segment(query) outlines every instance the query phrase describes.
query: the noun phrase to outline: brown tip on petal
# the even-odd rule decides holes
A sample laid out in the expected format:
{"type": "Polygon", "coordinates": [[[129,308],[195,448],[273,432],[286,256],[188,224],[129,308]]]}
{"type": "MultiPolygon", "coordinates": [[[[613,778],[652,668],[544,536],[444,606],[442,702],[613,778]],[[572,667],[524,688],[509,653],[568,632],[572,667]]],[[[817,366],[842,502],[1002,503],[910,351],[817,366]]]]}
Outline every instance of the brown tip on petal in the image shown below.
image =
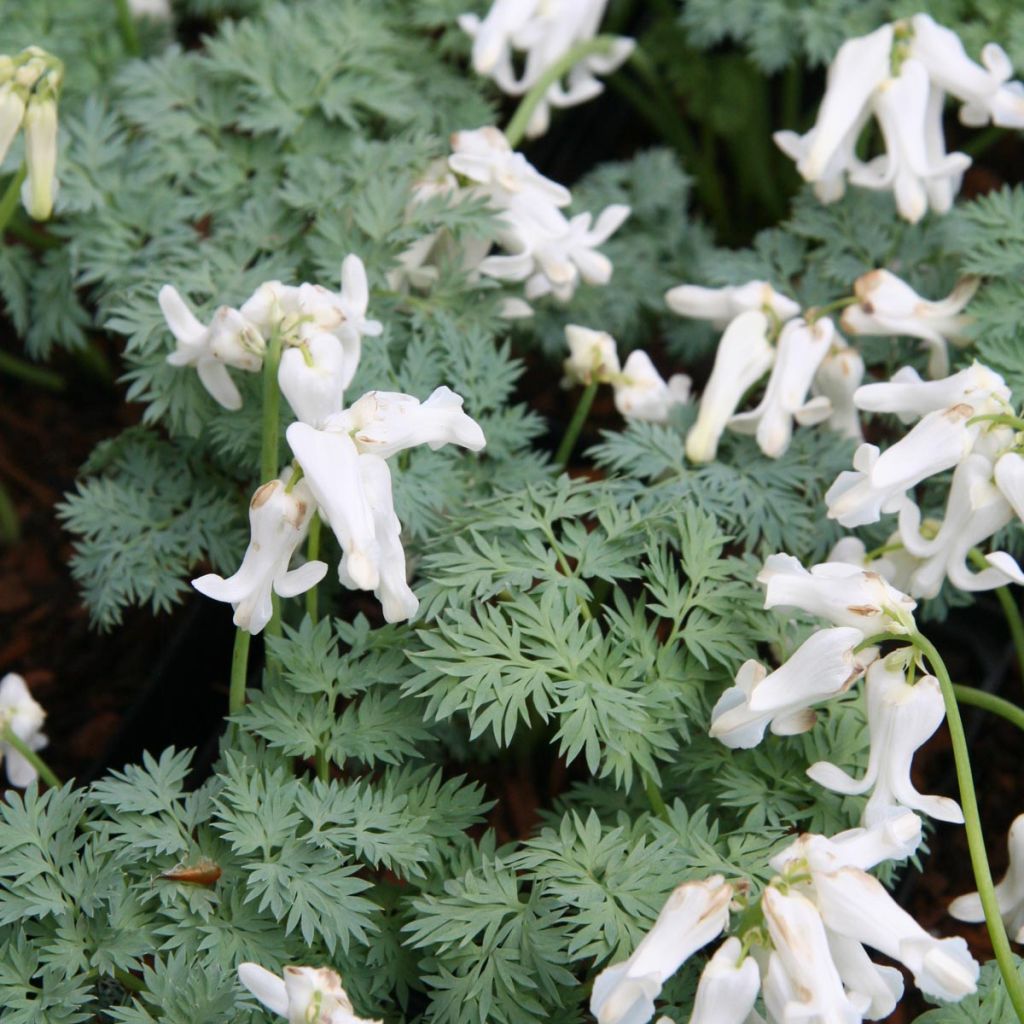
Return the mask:
{"type": "Polygon", "coordinates": [[[847,611],[857,615],[866,617],[874,615],[881,611],[878,607],[870,605],[860,605],[858,606],[847,606],[847,611]]]}
{"type": "Polygon", "coordinates": [[[947,409],[945,412],[946,417],[954,421],[962,419],[965,420],[970,418],[975,415],[975,410],[971,405],[964,403],[960,403],[947,409]]]}
{"type": "Polygon", "coordinates": [[[274,480],[262,485],[255,493],[251,501],[251,508],[256,509],[260,507],[270,500],[274,491],[279,484],[279,480],[274,480]]]}

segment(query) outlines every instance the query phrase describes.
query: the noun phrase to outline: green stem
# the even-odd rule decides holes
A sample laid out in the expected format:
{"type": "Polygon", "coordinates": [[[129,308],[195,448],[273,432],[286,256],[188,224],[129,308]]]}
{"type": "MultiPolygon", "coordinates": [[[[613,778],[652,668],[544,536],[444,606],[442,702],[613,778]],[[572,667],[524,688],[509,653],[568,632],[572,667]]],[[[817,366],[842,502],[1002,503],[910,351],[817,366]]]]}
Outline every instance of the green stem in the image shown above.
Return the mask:
{"type": "Polygon", "coordinates": [[[118,27],[126,50],[129,55],[137,57],[141,54],[141,49],[134,18],[131,11],[128,0],[115,0],[117,12],[118,27]]]}
{"type": "MultiPolygon", "coordinates": [[[[321,520],[318,513],[314,512],[310,523],[307,544],[307,561],[315,561],[319,559],[321,534],[321,520]]],[[[311,623],[315,624],[318,619],[318,586],[314,586],[306,592],[306,610],[311,623]]]]}
{"type": "Polygon", "coordinates": [[[43,780],[52,788],[57,788],[61,787],[61,781],[36,752],[19,737],[14,732],[9,725],[3,729],[2,738],[3,742],[14,749],[25,758],[43,780]]]}
{"type": "Polygon", "coordinates": [[[806,313],[806,319],[808,324],[812,324],[822,317],[846,308],[851,305],[856,304],[859,300],[854,296],[846,296],[822,306],[810,308],[806,313]]]}
{"type": "Polygon", "coordinates": [[[652,778],[648,773],[642,771],[642,776],[645,790],[650,806],[657,816],[667,823],[670,821],[668,810],[660,791],[660,790],[652,778]]]}
{"type": "Polygon", "coordinates": [[[262,443],[261,448],[260,481],[261,485],[277,478],[279,471],[279,440],[280,392],[277,379],[282,350],[283,340],[280,330],[276,326],[273,331],[264,356],[263,367],[263,399],[261,433],[262,443]]]}
{"type": "Polygon", "coordinates": [[[6,352],[0,351],[0,372],[46,390],[54,392],[62,392],[65,387],[65,381],[58,374],[12,355],[6,352]]]}
{"type": "MultiPolygon", "coordinates": [[[[1024,624],[1019,607],[1009,585],[995,588],[995,594],[1001,606],[1016,650],[1018,666],[1022,685],[1024,685],[1024,624]]],[[[976,568],[983,570],[990,567],[983,552],[977,548],[972,548],[969,553],[969,558],[976,568]]]]}
{"type": "Polygon", "coordinates": [[[248,631],[238,627],[236,632],[232,660],[229,697],[229,714],[235,714],[244,708],[248,665],[248,659],[251,636],[248,631]]]}
{"type": "Polygon", "coordinates": [[[532,115],[551,87],[583,60],[592,55],[607,54],[616,41],[615,36],[601,35],[575,45],[559,60],[549,67],[525,95],[505,131],[506,138],[513,150],[521,143],[532,115]]]}
{"type": "Polygon", "coordinates": [[[114,968],[113,973],[115,978],[124,989],[136,993],[147,993],[149,990],[143,981],[131,973],[120,968],[114,968]]]}
{"type": "Polygon", "coordinates": [[[977,157],[1006,136],[1005,130],[993,125],[976,135],[959,147],[963,151],[972,157],[977,157]]]}
{"type": "Polygon", "coordinates": [[[20,535],[20,522],[13,502],[5,486],[0,481],[0,545],[12,544],[18,540],[20,535]]]}
{"type": "Polygon", "coordinates": [[[329,759],[327,755],[326,748],[318,751],[316,755],[316,768],[318,779],[324,782],[329,781],[329,759]]]}
{"type": "Polygon", "coordinates": [[[591,408],[599,386],[599,381],[592,380],[586,387],[583,392],[571,421],[568,427],[556,454],[555,461],[559,468],[564,470],[591,408]]]}
{"type": "Polygon", "coordinates": [[[7,187],[0,199],[0,235],[4,231],[20,200],[21,187],[27,174],[27,168],[24,162],[9,182],[7,187]]]}
{"type": "Polygon", "coordinates": [[[1011,702],[1005,699],[976,688],[960,684],[953,684],[953,690],[959,703],[977,707],[995,714],[1007,720],[1020,729],[1024,730],[1024,710],[1011,702]]]}
{"type": "Polygon", "coordinates": [[[994,425],[1000,425],[1009,426],[1018,431],[1024,431],[1024,418],[1008,414],[982,414],[970,418],[967,422],[968,427],[981,422],[988,422],[994,425]]]}
{"type": "Polygon", "coordinates": [[[913,633],[907,638],[926,658],[939,681],[945,705],[948,727],[952,743],[971,862],[993,949],[1004,984],[1019,1021],[1024,1024],[1024,987],[1016,970],[1013,955],[999,909],[985,847],[967,743],[953,684],[940,654],[931,642],[919,633],[913,633]]]}

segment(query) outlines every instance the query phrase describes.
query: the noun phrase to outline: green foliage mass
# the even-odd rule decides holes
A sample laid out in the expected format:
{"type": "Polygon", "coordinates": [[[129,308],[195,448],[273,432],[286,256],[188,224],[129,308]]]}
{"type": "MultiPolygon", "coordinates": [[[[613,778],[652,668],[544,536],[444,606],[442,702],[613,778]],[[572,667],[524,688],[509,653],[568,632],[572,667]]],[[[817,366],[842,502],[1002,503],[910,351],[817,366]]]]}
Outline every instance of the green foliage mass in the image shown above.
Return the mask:
{"type": "MultiPolygon", "coordinates": [[[[824,429],[798,428],[784,456],[767,460],[751,438],[726,433],[715,462],[694,466],[684,456],[695,404],[676,407],[666,423],[626,422],[600,401],[573,474],[559,472],[549,455],[579,393],[539,411],[533,389],[553,393],[570,322],[612,332],[621,350],[648,349],[664,372],[687,371],[702,390],[719,332],[669,313],[663,293],[683,281],[717,286],[764,278],[808,308],[847,297],[860,274],[885,266],[937,299],[965,272],[985,277],[972,309],[977,346],[953,357],[958,368],[977,354],[1024,393],[1019,316],[1024,306],[1024,192],[1008,187],[911,226],[896,217],[892,197],[853,190],[828,207],[801,190],[770,144],[779,71],[800,86],[803,66],[827,62],[843,38],[911,10],[888,0],[782,0],[609,5],[623,31],[636,23],[665,90],[647,113],[683,127],[579,173],[570,214],[626,202],[632,216],[602,249],[615,266],[609,287],[581,286],[567,306],[541,299],[531,321],[503,320],[502,303],[522,288],[480,278],[444,257],[429,290],[400,288],[393,275],[409,245],[433,232],[458,245],[497,237],[501,225],[479,197],[410,202],[411,190],[449,150],[450,132],[503,121],[495,92],[466,71],[469,44],[454,18],[487,5],[450,0],[179,0],[172,24],[142,26],[142,57],[129,60],[116,29],[115,4],[43,0],[4,10],[0,50],[37,42],[66,60],[58,216],[42,232],[19,214],[0,253],[0,294],[11,333],[32,359],[92,347],[100,335],[120,347],[126,398],[139,406],[139,423],[96,448],[57,513],[76,544],[71,570],[97,627],[112,630],[132,605],[168,613],[205,568],[231,573],[248,543],[247,511],[261,456],[261,380],[233,369],[245,403],[238,413],[219,408],[192,372],[166,363],[174,344],[155,297],[173,283],[204,322],[269,279],[336,287],[342,258],[354,252],[365,262],[379,338],[367,338],[351,397],[376,388],[424,397],[443,384],[458,392],[488,438],[480,456],[421,447],[394,459],[394,498],[420,610],[413,623],[383,624],[377,604],[325,581],[319,622],[286,600],[281,631],[267,630],[265,667],[249,676],[248,702],[230,717],[212,770],[195,779],[191,751],[157,751],[87,786],[8,792],[0,807],[0,1003],[3,1021],[262,1024],[274,1019],[237,982],[238,963],[329,965],[341,973],[359,1015],[418,1024],[582,1022],[596,972],[628,956],[676,885],[718,873],[757,892],[773,877],[768,862],[800,829],[835,834],[858,823],[865,799],[826,792],[803,773],[816,760],[863,772],[868,740],[863,696],[856,688],[823,708],[814,730],[734,752],[707,734],[713,708],[748,658],[774,668],[810,633],[806,616],[766,612],[756,576],[765,556],[785,550],[807,564],[823,560],[843,531],[823,518],[824,493],[850,462],[854,443],[824,429]],[[718,153],[737,174],[735,201],[721,189],[718,153]]],[[[926,7],[977,48],[993,37],[1024,58],[1024,17],[1008,2],[939,1],[926,7]]],[[[929,1024],[1011,1019],[989,968],[976,998],[923,1016],[929,1024]]],[[[925,360],[912,341],[880,338],[862,346],[873,378],[925,360]]],[[[665,986],[658,1008],[682,1022],[690,1013],[702,954],[665,986]]],[[[940,620],[959,599],[945,593],[922,612],[940,620]]],[[[868,429],[884,445],[897,428],[879,418],[868,429]]],[[[321,557],[333,567],[341,554],[326,529],[321,557]]],[[[921,490],[925,511],[935,511],[943,486],[921,490]]]]}

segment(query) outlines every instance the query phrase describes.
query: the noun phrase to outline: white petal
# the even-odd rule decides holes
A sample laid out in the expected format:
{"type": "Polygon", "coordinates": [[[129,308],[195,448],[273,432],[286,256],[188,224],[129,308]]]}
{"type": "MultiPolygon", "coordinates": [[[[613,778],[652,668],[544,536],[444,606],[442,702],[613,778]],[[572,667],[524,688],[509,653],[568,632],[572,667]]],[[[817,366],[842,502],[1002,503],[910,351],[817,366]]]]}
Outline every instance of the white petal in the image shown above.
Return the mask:
{"type": "Polygon", "coordinates": [[[262,1003],[272,1011],[286,1017],[289,1009],[288,998],[284,981],[261,966],[250,962],[244,962],[238,965],[239,981],[262,1003]]]}

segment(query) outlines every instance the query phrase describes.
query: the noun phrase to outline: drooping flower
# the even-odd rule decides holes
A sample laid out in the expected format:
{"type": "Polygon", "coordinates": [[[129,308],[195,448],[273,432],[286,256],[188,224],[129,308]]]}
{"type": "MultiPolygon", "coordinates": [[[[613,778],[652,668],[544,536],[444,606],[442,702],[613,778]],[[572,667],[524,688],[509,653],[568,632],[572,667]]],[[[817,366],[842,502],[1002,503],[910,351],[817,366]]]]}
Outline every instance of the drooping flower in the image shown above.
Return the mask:
{"type": "Polygon", "coordinates": [[[996,461],[994,467],[994,478],[997,486],[1014,511],[1018,518],[1024,521],[1024,457],[1018,451],[1008,451],[1000,456],[996,461]]]}
{"type": "Polygon", "coordinates": [[[870,648],[855,654],[855,648],[865,639],[862,630],[850,626],[819,630],[806,640],[780,668],[769,674],[764,666],[755,660],[748,660],[739,669],[733,686],[725,691],[713,708],[709,734],[731,748],[750,748],[761,742],[768,726],[775,735],[795,735],[813,728],[816,717],[813,706],[845,692],[859,679],[876,654],[876,649],[870,648]]]}
{"type": "Polygon", "coordinates": [[[909,54],[924,65],[936,89],[961,99],[960,120],[965,125],[979,127],[991,122],[995,125],[1008,128],[1024,128],[1024,85],[1018,81],[1010,81],[1013,75],[1012,65],[1004,50],[995,43],[989,43],[982,50],[982,67],[968,58],[961,41],[954,31],[937,24],[929,14],[919,13],[911,18],[912,31],[909,54]]]}
{"type": "Polygon", "coordinates": [[[906,424],[930,413],[960,405],[970,406],[973,415],[1001,411],[1008,402],[1011,394],[1002,376],[977,361],[957,373],[939,380],[923,381],[911,366],[899,369],[888,382],[876,382],[862,386],[855,394],[855,405],[865,411],[894,413],[906,424]]]}
{"type": "Polygon", "coordinates": [[[831,560],[806,569],[791,555],[779,553],[768,557],[756,580],[766,586],[765,608],[798,608],[808,613],[824,618],[834,625],[859,629],[863,639],[882,632],[905,632],[911,624],[916,602],[886,581],[881,575],[838,560],[831,560]]]}
{"type": "Polygon", "coordinates": [[[783,323],[797,316],[801,310],[798,303],[777,291],[766,281],[754,280],[741,285],[712,288],[686,284],[674,287],[665,294],[665,300],[672,311],[681,316],[710,321],[715,328],[723,329],[742,312],[757,311],[771,314],[783,323]]]}
{"type": "Polygon", "coordinates": [[[238,572],[226,579],[216,574],[208,574],[191,581],[197,591],[215,600],[231,603],[235,610],[233,620],[236,626],[253,634],[261,632],[273,615],[272,591],[283,597],[294,597],[317,585],[327,573],[327,565],[320,561],[310,561],[293,570],[288,570],[291,558],[306,535],[315,507],[312,493],[304,480],[291,484],[283,477],[262,485],[253,495],[249,511],[251,539],[238,572]]]}
{"type": "Polygon", "coordinates": [[[885,25],[868,35],[848,40],[842,44],[829,68],[826,91],[814,126],[802,137],[791,131],[775,132],[774,139],[779,148],[796,161],[798,171],[805,181],[814,184],[816,194],[826,203],[841,197],[845,189],[846,172],[856,163],[854,149],[860,132],[870,116],[872,98],[876,89],[889,78],[893,33],[892,25],[885,25]]]}
{"type": "Polygon", "coordinates": [[[759,968],[753,957],[744,955],[740,941],[737,937],[729,937],[709,960],[700,976],[689,1024],[745,1024],[753,1008],[760,986],[759,968]]]}
{"type": "Polygon", "coordinates": [[[878,521],[882,513],[899,511],[909,490],[925,479],[955,466],[969,455],[981,426],[969,423],[976,414],[972,406],[964,402],[926,414],[905,437],[882,453],[875,445],[865,444],[858,448],[853,460],[854,470],[841,473],[825,495],[829,517],[849,528],[878,521]]]}
{"type": "Polygon", "coordinates": [[[587,385],[593,381],[606,382],[621,371],[615,339],[607,332],[594,330],[570,323],[565,329],[566,340],[571,354],[563,363],[567,381],[587,385]]]}
{"type": "MultiPolygon", "coordinates": [[[[483,20],[474,14],[462,14],[459,19],[459,26],[473,38],[472,62],[476,73],[490,77],[508,95],[519,96],[531,89],[550,68],[564,58],[572,48],[595,37],[608,0],[496,0],[483,20]],[[523,68],[517,75],[516,63],[523,68]]],[[[594,76],[610,74],[626,60],[635,46],[634,40],[620,36],[610,42],[607,52],[590,54],[577,63],[560,79],[553,82],[533,112],[526,129],[526,135],[532,138],[544,134],[550,124],[550,107],[568,107],[585,102],[603,92],[603,84],[594,76]]]]}
{"type": "Polygon", "coordinates": [[[850,346],[833,344],[832,348],[818,367],[812,386],[812,392],[827,399],[831,407],[831,412],[826,422],[829,428],[845,437],[862,440],[862,432],[859,414],[854,402],[854,394],[861,384],[865,370],[864,361],[858,350],[850,346]]]}
{"type": "MultiPolygon", "coordinates": [[[[1018,943],[1024,943],[1024,815],[1020,815],[1014,819],[1008,834],[1008,848],[1009,862],[1006,874],[995,887],[995,894],[999,910],[1011,938],[1018,943]]],[[[979,893],[973,892],[958,897],[951,902],[948,909],[951,916],[964,922],[983,922],[985,917],[979,893]]]]}
{"type": "Polygon", "coordinates": [[[341,412],[345,385],[348,377],[346,356],[341,342],[332,334],[318,334],[302,345],[290,347],[282,353],[278,371],[278,385],[298,419],[315,427],[321,427],[329,417],[341,412]]]}
{"type": "Polygon", "coordinates": [[[673,374],[667,382],[660,375],[646,352],[638,349],[630,353],[620,373],[612,379],[616,409],[626,418],[662,423],[667,421],[672,406],[686,403],[689,399],[691,382],[687,375],[673,374]]]}
{"type": "Polygon", "coordinates": [[[26,788],[37,776],[36,769],[19,751],[3,740],[3,733],[7,728],[33,751],[43,749],[49,741],[41,731],[46,715],[44,709],[32,698],[24,678],[14,673],[7,673],[0,682],[0,757],[11,785],[20,788],[26,788]]]}
{"type": "Polygon", "coordinates": [[[957,802],[947,797],[921,795],[911,781],[912,760],[916,750],[933,735],[945,718],[945,708],[938,681],[932,676],[925,676],[912,685],[908,684],[903,665],[892,666],[889,659],[879,659],[868,668],[866,677],[867,713],[871,741],[868,767],[862,779],[856,780],[835,765],[824,761],[813,764],[807,771],[809,777],[830,790],[850,795],[871,791],[871,796],[864,808],[862,822],[869,827],[890,818],[902,808],[923,812],[939,820],[957,823],[963,823],[963,815],[957,802]]]}
{"type": "Polygon", "coordinates": [[[381,1020],[373,1021],[356,1016],[351,1002],[337,973],[329,968],[285,967],[282,979],[256,963],[246,962],[238,966],[239,981],[262,1003],[271,1011],[287,1018],[289,1024],[383,1024],[381,1020]]]}
{"type": "Polygon", "coordinates": [[[676,888],[666,902],[655,923],[627,960],[607,967],[594,980],[589,1009],[600,1024],[631,1024],[648,1021],[654,1014],[654,1002],[666,981],[694,953],[720,934],[728,922],[732,887],[718,874],[702,881],[685,883],[676,888]]]}
{"type": "Polygon", "coordinates": [[[967,591],[983,591],[1013,583],[1024,584],[1024,574],[1012,555],[1004,551],[991,552],[984,557],[989,567],[975,573],[967,564],[970,552],[1008,524],[1014,516],[1013,508],[992,481],[993,465],[983,454],[970,454],[956,467],[950,487],[945,514],[938,531],[929,530],[929,537],[922,533],[921,514],[917,504],[905,501],[899,511],[899,531],[901,541],[910,554],[921,560],[910,578],[911,593],[929,598],[937,595],[945,577],[957,588],[967,591]]]}
{"type": "Polygon", "coordinates": [[[747,311],[733,319],[720,340],[712,372],[701,397],[697,419],[687,435],[685,445],[686,456],[694,463],[712,462],[716,454],[721,434],[747,389],[760,379],[773,362],[774,351],[768,341],[769,321],[763,312],[747,311]]]}
{"type": "Polygon", "coordinates": [[[819,423],[831,414],[829,399],[823,397],[807,398],[815,373],[830,349],[835,331],[831,320],[826,318],[809,325],[804,319],[791,320],[783,327],[778,340],[774,364],[762,400],[754,410],[734,415],[728,421],[729,428],[740,433],[753,433],[762,452],[773,459],[785,453],[791,440],[794,420],[804,425],[819,423]]]}
{"type": "Polygon", "coordinates": [[[450,442],[477,452],[486,444],[480,426],[464,412],[462,398],[444,386],[435,390],[425,402],[400,393],[369,392],[345,411],[327,418],[322,430],[300,422],[291,424],[285,435],[321,514],[337,537],[343,553],[338,569],[339,580],[345,587],[373,591],[380,601],[387,622],[402,621],[414,615],[419,604],[407,584],[405,556],[400,539],[401,526],[393,509],[390,471],[384,459],[421,443],[436,449],[450,442]]]}
{"type": "Polygon", "coordinates": [[[938,213],[948,213],[971,159],[964,153],[946,154],[941,129],[941,97],[936,105],[930,101],[933,94],[925,66],[913,58],[903,61],[899,74],[880,83],[874,91],[872,105],[885,141],[886,153],[866,163],[850,166],[850,181],[856,185],[878,190],[892,190],[901,216],[912,224],[918,222],[931,206],[938,213]]]}
{"type": "Polygon", "coordinates": [[[868,1000],[861,993],[847,993],[832,956],[824,924],[816,905],[798,890],[785,892],[770,884],[762,896],[761,905],[773,948],[769,956],[764,988],[766,1007],[775,1021],[815,1020],[835,1024],[861,1024],[868,1000]]]}
{"type": "Polygon", "coordinates": [[[202,325],[174,287],[166,284],[160,289],[158,300],[168,326],[177,341],[176,351],[167,356],[167,362],[174,366],[195,366],[201,382],[209,394],[224,408],[233,411],[241,409],[242,400],[237,388],[227,370],[229,366],[249,372],[259,372],[266,343],[259,331],[237,310],[224,306],[216,311],[209,326],[202,325]]]}
{"type": "Polygon", "coordinates": [[[847,333],[857,335],[902,335],[921,338],[929,350],[928,376],[942,379],[949,373],[947,343],[962,345],[967,341],[964,331],[970,319],[961,313],[977,290],[979,279],[972,277],[962,279],[950,295],[944,299],[936,301],[925,300],[905,282],[887,270],[881,269],[863,275],[855,281],[854,290],[858,302],[845,310],[840,324],[847,333]]]}

